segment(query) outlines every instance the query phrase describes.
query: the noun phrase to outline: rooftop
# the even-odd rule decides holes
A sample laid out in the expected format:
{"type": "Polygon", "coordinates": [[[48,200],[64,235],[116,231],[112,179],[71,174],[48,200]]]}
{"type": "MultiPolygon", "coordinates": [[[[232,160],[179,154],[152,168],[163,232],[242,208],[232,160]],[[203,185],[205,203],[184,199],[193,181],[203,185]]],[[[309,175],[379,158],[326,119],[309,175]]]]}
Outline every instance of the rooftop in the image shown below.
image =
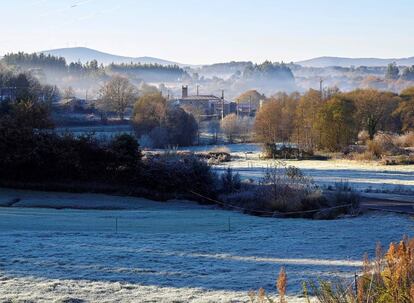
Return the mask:
{"type": "Polygon", "coordinates": [[[218,97],[213,95],[189,95],[191,96],[181,97],[177,99],[184,100],[220,100],[222,99],[218,97]]]}

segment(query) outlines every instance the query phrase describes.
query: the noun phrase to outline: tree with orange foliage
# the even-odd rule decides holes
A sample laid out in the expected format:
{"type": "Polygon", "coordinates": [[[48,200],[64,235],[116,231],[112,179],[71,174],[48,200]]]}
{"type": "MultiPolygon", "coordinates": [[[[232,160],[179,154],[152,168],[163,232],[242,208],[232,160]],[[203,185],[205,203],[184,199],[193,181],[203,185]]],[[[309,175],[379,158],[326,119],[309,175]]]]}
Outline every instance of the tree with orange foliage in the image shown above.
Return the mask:
{"type": "Polygon", "coordinates": [[[398,125],[396,126],[392,125],[393,121],[392,113],[396,110],[400,101],[398,95],[391,92],[384,92],[373,89],[359,89],[342,95],[354,102],[356,109],[356,120],[360,122],[359,128],[367,131],[371,140],[373,139],[375,135],[379,130],[386,131],[398,131],[398,125]]]}

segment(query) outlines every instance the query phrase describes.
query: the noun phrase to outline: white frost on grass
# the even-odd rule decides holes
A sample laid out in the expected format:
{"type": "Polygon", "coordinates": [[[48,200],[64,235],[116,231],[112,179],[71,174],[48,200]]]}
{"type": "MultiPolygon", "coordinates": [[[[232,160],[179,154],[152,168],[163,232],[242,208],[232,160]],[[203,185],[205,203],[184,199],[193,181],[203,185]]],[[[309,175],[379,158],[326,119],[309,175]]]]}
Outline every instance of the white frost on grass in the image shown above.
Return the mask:
{"type": "MultiPolygon", "coordinates": [[[[412,221],[408,216],[391,214],[371,213],[361,217],[330,221],[317,221],[298,219],[261,218],[189,203],[142,203],[141,199],[135,201],[143,208],[132,210],[65,210],[22,208],[0,208],[0,298],[15,298],[46,302],[68,298],[76,298],[91,302],[236,302],[248,300],[247,291],[263,287],[269,291],[274,291],[274,283],[281,266],[286,266],[289,281],[288,292],[298,303],[302,280],[322,278],[351,278],[358,267],[365,251],[373,255],[376,240],[386,244],[400,239],[403,234],[413,236],[412,221]]],[[[79,200],[97,199],[102,198],[132,202],[135,198],[86,195],[77,194],[79,200]]],[[[43,193],[58,204],[59,194],[43,193]]]]}
{"type": "MultiPolygon", "coordinates": [[[[315,161],[313,160],[299,161],[285,160],[284,163],[289,166],[294,166],[299,168],[303,171],[305,175],[311,176],[318,185],[323,186],[333,186],[336,182],[347,181],[352,188],[362,191],[377,191],[382,192],[386,191],[397,192],[414,192],[414,166],[382,166],[373,164],[361,163],[357,163],[353,161],[341,160],[315,161]]],[[[237,171],[243,178],[258,179],[262,177],[267,167],[272,166],[273,160],[249,160],[239,159],[228,163],[224,163],[217,169],[224,169],[230,167],[237,171]]]]}
{"type": "Polygon", "coordinates": [[[125,197],[112,196],[101,194],[94,194],[90,193],[86,194],[55,192],[47,192],[24,190],[20,190],[0,188],[0,206],[7,206],[11,204],[14,207],[58,208],[87,209],[105,209],[109,210],[124,209],[143,209],[148,208],[154,210],[158,208],[165,208],[165,203],[171,204],[175,207],[188,207],[193,204],[186,203],[185,201],[180,201],[174,200],[166,202],[159,202],[143,198],[131,197],[125,197]]]}
{"type": "MultiPolygon", "coordinates": [[[[373,162],[365,162],[337,159],[339,160],[328,160],[324,161],[310,160],[296,161],[298,160],[283,160],[285,164],[300,168],[305,174],[312,177],[317,184],[323,187],[332,186],[337,182],[347,181],[352,188],[362,191],[377,192],[408,193],[412,194],[414,191],[414,165],[401,165],[389,166],[383,165],[373,162]]],[[[198,151],[208,151],[220,147],[229,148],[233,161],[224,163],[215,167],[217,171],[222,171],[228,167],[232,168],[240,174],[242,178],[257,180],[263,176],[266,168],[273,165],[274,161],[270,159],[260,159],[261,147],[259,144],[227,144],[229,145],[207,146],[199,146],[187,148],[182,148],[183,150],[198,151]]]]}

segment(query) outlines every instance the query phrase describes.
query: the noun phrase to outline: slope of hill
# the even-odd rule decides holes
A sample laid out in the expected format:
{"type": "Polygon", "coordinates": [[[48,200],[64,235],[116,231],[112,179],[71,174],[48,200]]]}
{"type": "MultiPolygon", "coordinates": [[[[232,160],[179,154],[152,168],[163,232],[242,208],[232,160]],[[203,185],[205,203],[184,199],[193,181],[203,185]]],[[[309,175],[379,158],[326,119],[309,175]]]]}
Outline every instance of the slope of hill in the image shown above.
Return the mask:
{"type": "Polygon", "coordinates": [[[312,67],[317,67],[340,66],[344,67],[357,66],[385,66],[395,61],[397,65],[402,65],[409,66],[414,65],[414,57],[404,58],[391,58],[387,59],[375,58],[356,58],[334,57],[319,57],[301,61],[295,62],[298,64],[303,66],[312,67]]]}
{"type": "Polygon", "coordinates": [[[38,53],[50,54],[56,56],[64,57],[68,63],[73,62],[81,61],[83,63],[96,59],[99,63],[103,63],[105,65],[112,63],[149,63],[155,63],[163,65],[170,65],[177,64],[182,66],[182,64],[170,61],[157,58],[149,57],[130,57],[120,56],[98,51],[93,49],[82,47],[75,47],[71,48],[64,48],[49,50],[41,51],[38,53]]]}

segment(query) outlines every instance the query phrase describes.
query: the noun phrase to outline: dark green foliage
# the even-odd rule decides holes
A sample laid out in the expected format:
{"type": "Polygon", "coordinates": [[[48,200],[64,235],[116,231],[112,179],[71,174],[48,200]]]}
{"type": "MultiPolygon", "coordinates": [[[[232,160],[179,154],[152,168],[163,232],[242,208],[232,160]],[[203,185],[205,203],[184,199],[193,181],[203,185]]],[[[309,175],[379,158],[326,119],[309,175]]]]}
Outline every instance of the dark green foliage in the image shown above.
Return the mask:
{"type": "Polygon", "coordinates": [[[225,173],[221,175],[221,183],[222,191],[225,193],[232,193],[237,191],[241,189],[241,181],[239,173],[233,173],[233,170],[229,167],[228,167],[225,173]]]}
{"type": "Polygon", "coordinates": [[[7,65],[17,67],[24,70],[35,69],[39,69],[50,72],[80,76],[83,75],[99,75],[104,76],[111,73],[124,74],[148,81],[177,81],[185,77],[189,77],[188,73],[177,65],[170,65],[166,66],[158,64],[137,64],[133,63],[127,64],[111,64],[106,68],[95,59],[85,63],[77,62],[73,62],[67,63],[65,58],[51,55],[40,54],[34,53],[30,54],[22,52],[6,54],[1,61],[7,65]]]}
{"type": "MultiPolygon", "coordinates": [[[[76,137],[72,135],[58,135],[48,128],[49,112],[42,102],[21,101],[19,102],[5,102],[0,109],[0,182],[10,184],[41,184],[47,189],[49,185],[55,186],[73,184],[73,189],[89,184],[98,191],[107,189],[130,193],[142,193],[149,197],[164,199],[163,194],[167,194],[170,198],[176,194],[189,196],[192,190],[205,195],[214,194],[217,178],[206,163],[193,156],[164,157],[157,159],[147,159],[144,163],[136,138],[126,134],[119,135],[107,144],[100,142],[91,135],[76,137]]],[[[175,133],[185,134],[186,128],[178,128],[175,133]]]]}
{"type": "Polygon", "coordinates": [[[124,165],[132,168],[136,168],[141,157],[141,153],[139,149],[139,145],[137,141],[133,136],[126,134],[121,134],[113,139],[108,146],[110,151],[112,152],[115,158],[119,165],[124,165]]]}
{"type": "Polygon", "coordinates": [[[404,80],[413,81],[414,79],[414,65],[410,67],[406,67],[403,71],[401,75],[401,78],[404,80]]]}
{"type": "Polygon", "coordinates": [[[119,182],[128,177],[134,178],[139,167],[140,155],[137,145],[132,143],[133,138],[127,138],[128,135],[122,135],[114,139],[108,146],[104,146],[91,136],[74,137],[70,135],[60,136],[53,133],[15,128],[0,128],[0,178],[9,180],[24,181],[90,181],[119,182]]]}
{"type": "Polygon", "coordinates": [[[398,79],[399,75],[399,69],[395,62],[393,63],[388,64],[387,68],[386,75],[385,74],[386,79],[390,79],[394,80],[398,79]]]}
{"type": "Polygon", "coordinates": [[[179,155],[172,153],[174,154],[167,154],[149,159],[144,163],[143,174],[142,172],[143,177],[142,181],[144,185],[150,187],[154,190],[163,192],[187,194],[193,198],[198,198],[193,193],[209,196],[214,195],[216,184],[217,186],[217,177],[212,171],[210,167],[206,162],[199,159],[193,155],[179,155]]]}
{"type": "Polygon", "coordinates": [[[197,135],[198,125],[193,115],[184,111],[183,108],[173,107],[167,109],[166,115],[165,126],[168,136],[168,144],[172,145],[185,146],[192,146],[197,135]]]}
{"type": "Polygon", "coordinates": [[[147,196],[156,198],[163,193],[168,194],[170,198],[176,195],[183,196],[191,196],[192,191],[209,196],[214,195],[217,179],[207,163],[193,156],[164,157],[142,161],[140,150],[135,138],[126,134],[115,137],[107,146],[101,143],[91,136],[74,137],[70,135],[60,136],[53,133],[29,129],[9,128],[0,128],[0,182],[27,184],[33,183],[44,184],[47,189],[47,184],[93,184],[94,188],[106,188],[118,189],[122,192],[129,188],[128,192],[147,192],[147,196]]]}
{"type": "Polygon", "coordinates": [[[9,65],[18,66],[25,68],[35,68],[33,67],[41,68],[61,70],[66,70],[66,60],[62,57],[58,57],[50,55],[46,55],[42,53],[39,54],[35,53],[30,54],[22,52],[12,53],[7,54],[3,57],[2,61],[9,65]]]}
{"type": "Polygon", "coordinates": [[[173,65],[149,64],[134,63],[126,64],[125,63],[119,64],[115,64],[113,63],[108,66],[109,71],[117,73],[121,73],[126,74],[140,78],[144,79],[147,81],[176,81],[184,77],[188,77],[188,73],[177,65],[173,65]]]}
{"type": "Polygon", "coordinates": [[[290,68],[286,64],[282,63],[273,63],[269,61],[265,61],[264,63],[260,64],[249,65],[244,69],[243,76],[246,79],[263,79],[287,81],[293,80],[294,76],[290,68]]]}

